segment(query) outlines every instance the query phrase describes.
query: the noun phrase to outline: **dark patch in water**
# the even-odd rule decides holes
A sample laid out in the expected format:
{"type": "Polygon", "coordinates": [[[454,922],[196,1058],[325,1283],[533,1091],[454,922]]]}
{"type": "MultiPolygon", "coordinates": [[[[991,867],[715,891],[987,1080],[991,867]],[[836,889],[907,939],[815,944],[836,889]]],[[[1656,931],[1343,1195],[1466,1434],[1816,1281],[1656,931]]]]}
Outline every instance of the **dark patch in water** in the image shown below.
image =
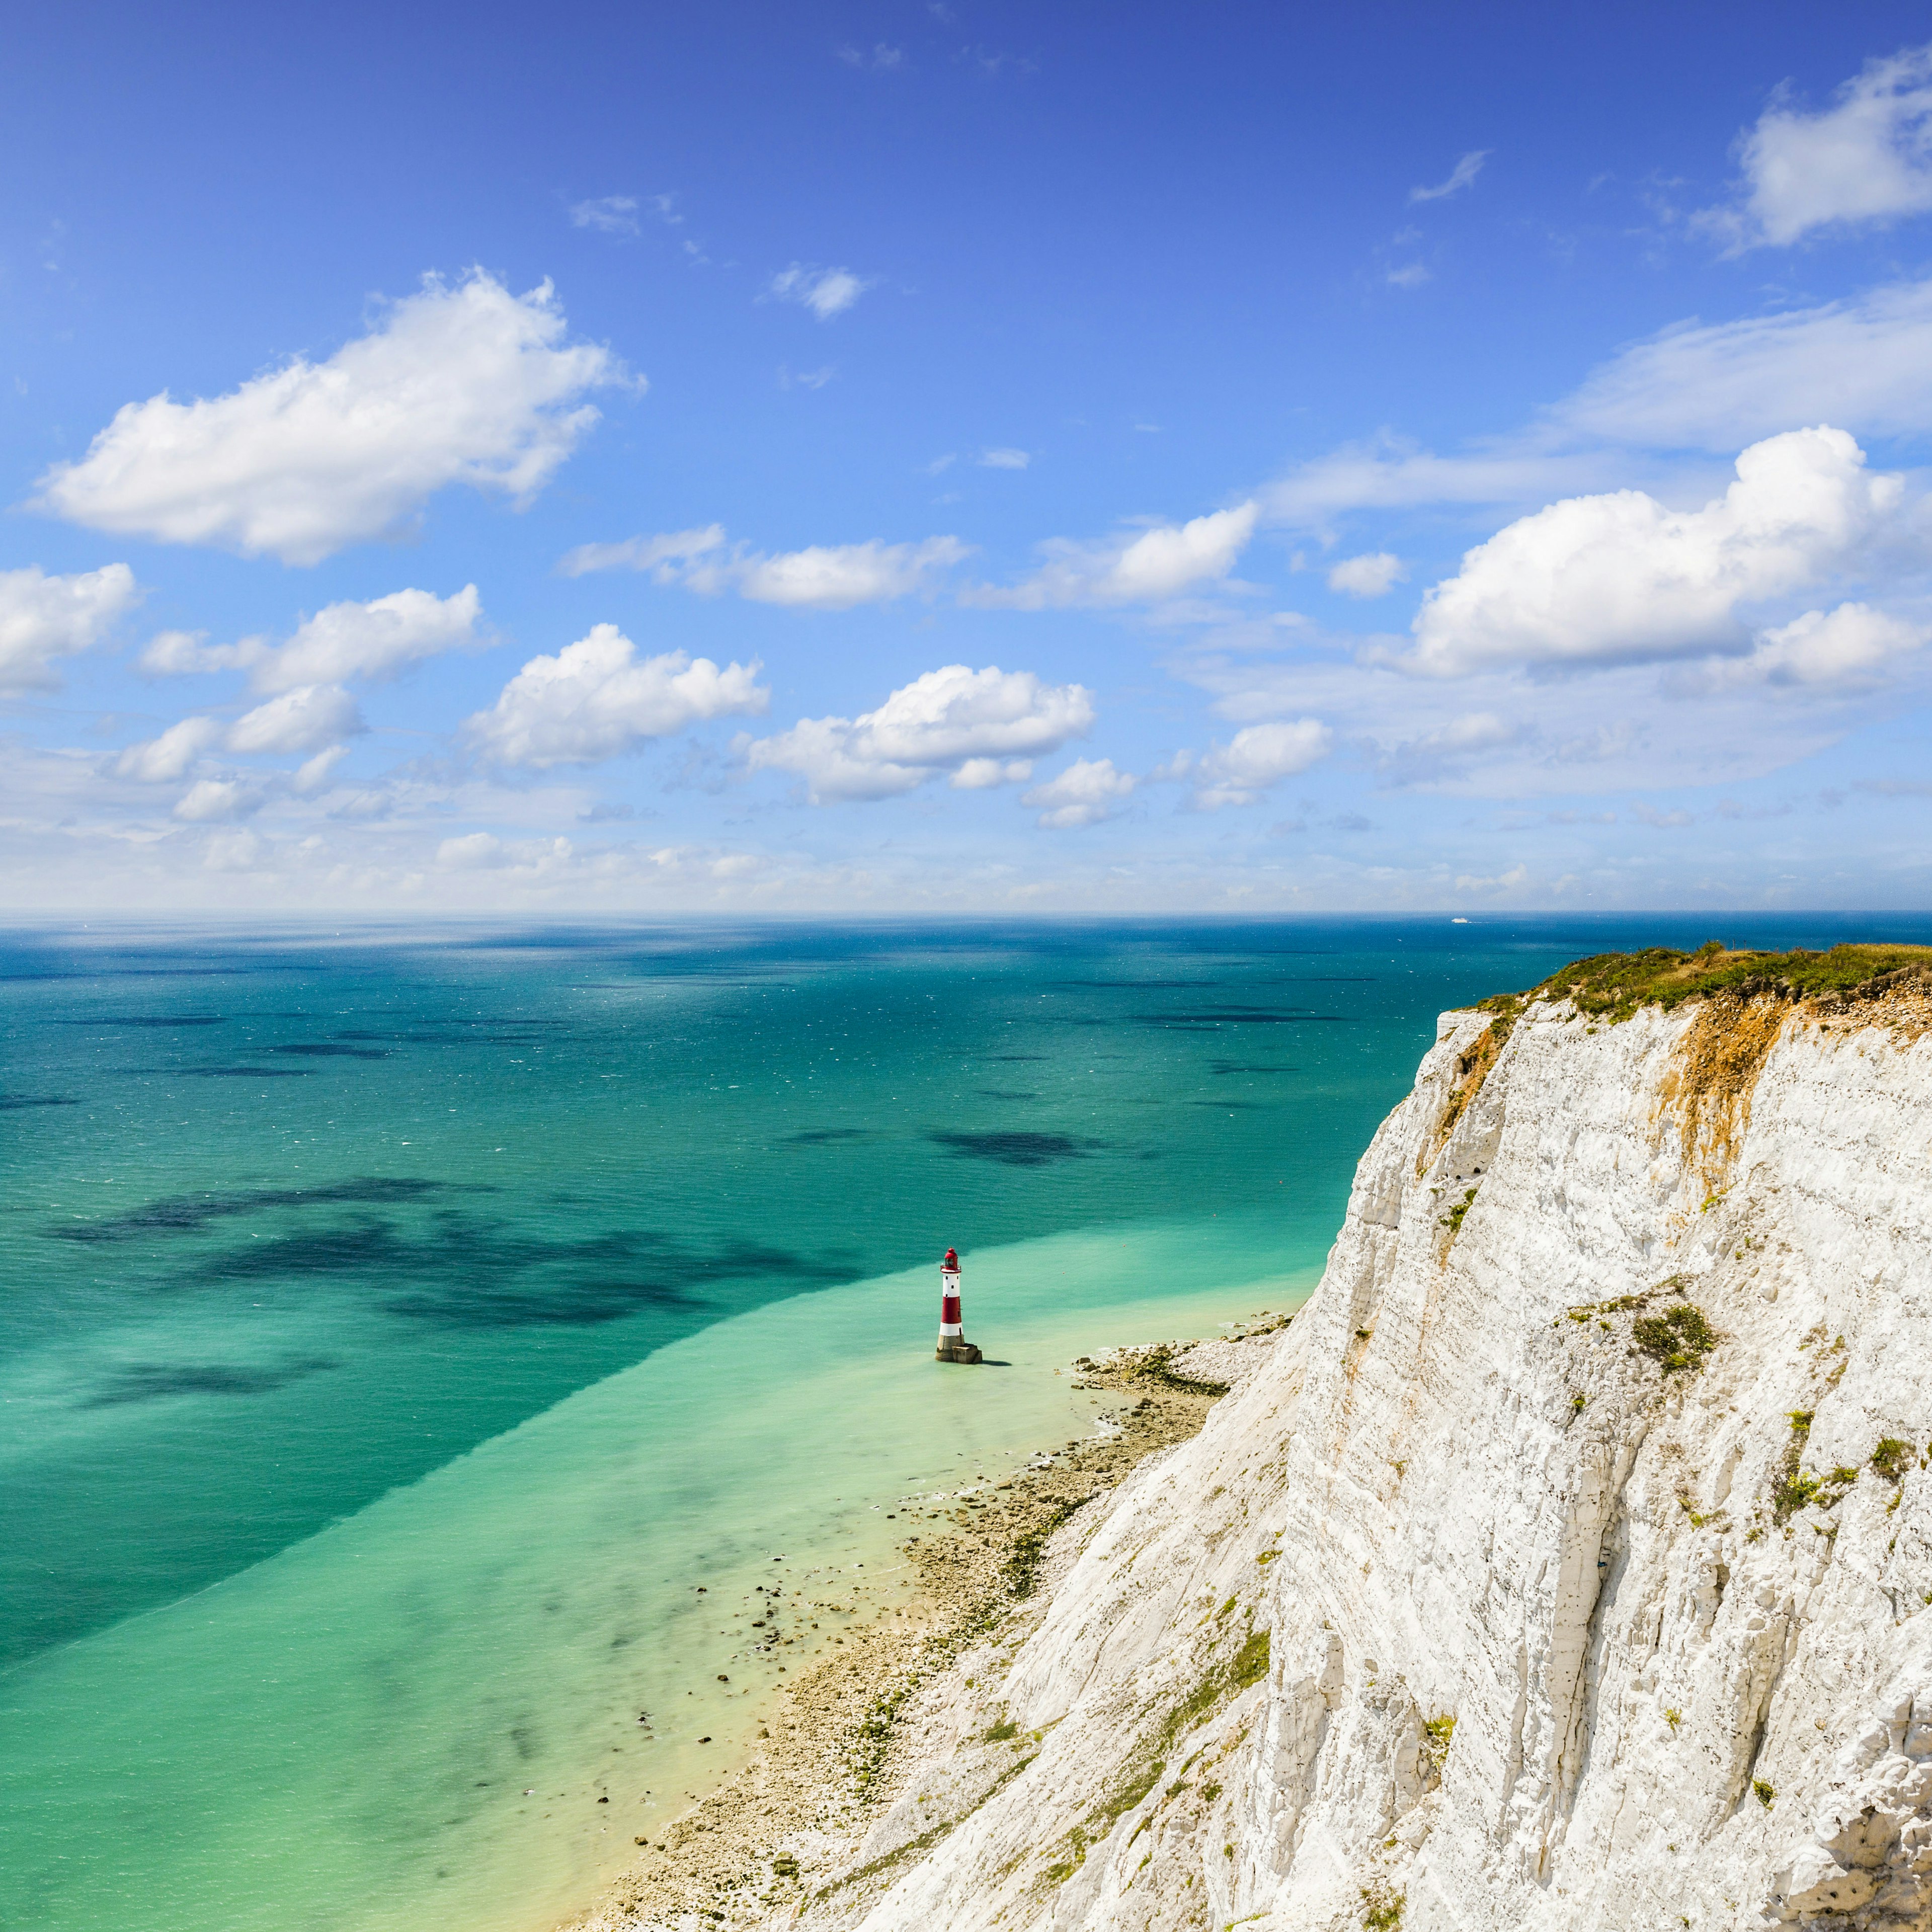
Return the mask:
{"type": "Polygon", "coordinates": [[[1168,989],[1197,989],[1224,983],[1214,980],[1106,979],[1066,979],[1052,982],[1060,986],[1110,990],[1168,989]]]}
{"type": "Polygon", "coordinates": [[[334,1037],[339,1041],[382,1041],[392,1044],[418,1044],[461,1046],[496,1044],[538,1045],[545,1043],[544,1036],[536,1034],[476,1034],[440,1031],[386,1032],[354,1030],[339,1033],[334,1037]]]}
{"type": "Polygon", "coordinates": [[[357,1047],[333,1042],[285,1044],[270,1049],[278,1054],[313,1058],[352,1058],[364,1060],[379,1060],[388,1057],[388,1049],[357,1047]]]}
{"type": "Polygon", "coordinates": [[[188,1016],[165,1017],[118,1016],[94,1018],[79,1018],[58,1021],[56,1024],[80,1027],[123,1027],[158,1028],[208,1026],[226,1023],[226,1016],[188,1016]]]}
{"type": "Polygon", "coordinates": [[[785,1137],[781,1144],[798,1145],[818,1145],[873,1138],[871,1130],[846,1128],[806,1130],[785,1137]]]}
{"type": "MultiPolygon", "coordinates": [[[[153,1233],[194,1232],[218,1220],[275,1208],[407,1203],[458,1186],[458,1184],[407,1178],[367,1177],[305,1189],[260,1189],[227,1195],[213,1194],[164,1198],[101,1220],[57,1227],[50,1231],[64,1240],[100,1244],[133,1238],[153,1233]]],[[[494,1192],[485,1184],[463,1185],[463,1192],[494,1192]]]]}
{"type": "Polygon", "coordinates": [[[314,1077],[316,1070],[307,1068],[263,1068],[244,1066],[231,1066],[164,1070],[169,1077],[218,1078],[290,1078],[314,1077]]]}
{"type": "Polygon", "coordinates": [[[1268,1104],[1238,1099],[1222,1100],[1190,1100],[1184,1104],[1224,1112],[1238,1111],[1273,1111],[1268,1104]]]}
{"type": "Polygon", "coordinates": [[[80,1104],[76,1099],[57,1096],[37,1096],[0,1094],[0,1112],[17,1111],[37,1108],[70,1106],[80,1104]]]}
{"type": "Polygon", "coordinates": [[[340,1364],[329,1358],[304,1358],[274,1367],[247,1367],[218,1364],[138,1364],[119,1370],[98,1391],[75,1406],[89,1410],[158,1400],[182,1395],[249,1396],[266,1393],[340,1364]]]}
{"type": "Polygon", "coordinates": [[[262,969],[254,967],[137,968],[100,968],[83,970],[57,970],[0,974],[0,981],[88,980],[116,978],[183,978],[202,976],[238,976],[262,969]]]}
{"type": "Polygon", "coordinates": [[[1036,1100],[1039,1096],[1036,1093],[1019,1090],[983,1089],[974,1090],[979,1096],[998,1100],[1012,1102],[1028,1102],[1036,1100]]]}
{"type": "Polygon", "coordinates": [[[961,1132],[932,1132],[928,1138],[956,1156],[987,1160],[1010,1166],[1030,1167],[1043,1166],[1057,1161],[1084,1157],[1089,1150],[1105,1144],[1059,1134],[1018,1131],[961,1132]]]}
{"type": "Polygon", "coordinates": [[[1024,1053],[1006,1053],[976,1056],[979,1059],[989,1062],[1018,1063],[1023,1062],[1042,1062],[1048,1060],[1052,1056],[1042,1054],[1024,1053]]]}
{"type": "Polygon", "coordinates": [[[1299,1070],[1294,1066],[1275,1064],[1243,1063],[1225,1060],[1214,1060],[1209,1063],[1208,1072],[1215,1075],[1240,1074],[1285,1075],[1297,1072],[1299,1070]]]}
{"type": "Polygon", "coordinates": [[[1144,1013],[1130,1016],[1138,1024],[1172,1030],[1211,1030],[1234,1025],[1350,1023],[1352,1016],[1317,1013],[1305,1010],[1231,1006],[1166,1013],[1144,1013]]]}
{"type": "Polygon", "coordinates": [[[703,1305],[702,1288],[723,1282],[778,1276],[803,1286],[826,1286],[854,1279],[862,1270],[846,1256],[818,1257],[738,1240],[704,1250],[656,1231],[618,1230],[578,1240],[552,1240],[517,1230],[514,1224],[441,1211],[431,1231],[415,1236],[374,1217],[253,1242],[195,1268],[193,1281],[343,1274],[398,1285],[380,1300],[388,1313],[457,1329],[485,1330],[542,1325],[592,1326],[622,1318],[645,1309],[691,1310],[703,1305]]]}

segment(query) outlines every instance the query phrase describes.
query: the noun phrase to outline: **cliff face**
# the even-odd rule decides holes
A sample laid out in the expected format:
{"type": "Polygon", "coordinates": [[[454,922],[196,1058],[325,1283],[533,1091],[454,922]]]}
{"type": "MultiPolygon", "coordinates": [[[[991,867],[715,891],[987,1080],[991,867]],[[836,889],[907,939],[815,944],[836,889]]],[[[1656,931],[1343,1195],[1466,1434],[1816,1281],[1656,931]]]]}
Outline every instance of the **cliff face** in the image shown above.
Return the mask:
{"type": "Polygon", "coordinates": [[[904,1801],[934,1804],[970,1762],[985,1798],[949,1833],[875,1832],[871,1853],[904,1845],[884,1894],[808,1912],[885,1928],[1393,1928],[1932,1926],[1932,1015],[1910,992],[1831,1010],[1735,995],[1603,1024],[1546,1000],[1494,1029],[1484,1013],[1447,1014],[1414,1088],[1368,1148],[1318,1292],[1198,1438],[1140,1468],[1120,1490],[1016,1653],[983,1658],[904,1801]]]}

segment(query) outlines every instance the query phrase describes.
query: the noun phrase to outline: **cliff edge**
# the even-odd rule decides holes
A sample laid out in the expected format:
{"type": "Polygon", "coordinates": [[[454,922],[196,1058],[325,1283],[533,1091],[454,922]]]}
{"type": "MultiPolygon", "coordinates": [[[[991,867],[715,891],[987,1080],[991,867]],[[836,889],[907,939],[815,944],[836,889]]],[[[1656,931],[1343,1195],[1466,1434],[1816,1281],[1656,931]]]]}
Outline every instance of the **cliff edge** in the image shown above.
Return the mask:
{"type": "Polygon", "coordinates": [[[887,1928],[1932,1928],[1932,1002],[1924,956],[1860,948],[1772,960],[1711,950],[1583,962],[1529,994],[1444,1016],[1414,1086],[1367,1149],[1320,1288],[1196,1438],[1140,1466],[1094,1524],[1069,1523],[1046,1612],[962,1670],[864,1861],[786,1900],[784,1923],[887,1928]]]}

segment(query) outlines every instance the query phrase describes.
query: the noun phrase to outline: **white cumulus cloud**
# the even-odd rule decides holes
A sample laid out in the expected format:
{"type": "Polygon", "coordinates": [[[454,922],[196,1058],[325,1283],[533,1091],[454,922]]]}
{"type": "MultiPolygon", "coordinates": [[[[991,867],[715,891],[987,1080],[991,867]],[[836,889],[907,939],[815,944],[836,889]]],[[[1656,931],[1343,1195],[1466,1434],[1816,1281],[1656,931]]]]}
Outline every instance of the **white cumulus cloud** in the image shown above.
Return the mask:
{"type": "Polygon", "coordinates": [[[365,730],[354,698],[339,686],[302,686],[288,691],[244,714],[230,727],[224,740],[229,750],[243,754],[308,754],[365,730]]]}
{"type": "Polygon", "coordinates": [[[228,821],[254,814],[266,802],[264,793],[242,780],[204,778],[196,782],[173,808],[173,816],[188,822],[228,821]]]}
{"type": "Polygon", "coordinates": [[[603,760],[703,721],[730,715],[761,715],[767,707],[770,692],[757,684],[758,663],[725,666],[676,650],[638,660],[633,643],[612,624],[602,623],[557,654],[532,658],[505,687],[494,707],[467,720],[464,736],[479,754],[494,764],[538,769],[603,760]]]}
{"type": "Polygon", "coordinates": [[[802,720],[790,730],[743,746],[749,767],[789,771],[805,779],[812,802],[876,799],[900,794],[945,772],[967,789],[1030,776],[1030,760],[1049,754],[1090,728],[1095,714],[1091,693],[1079,685],[1050,686],[1034,674],[954,664],[929,672],[890,694],[878,709],[853,718],[835,717],[802,720]]]}
{"type": "Polygon", "coordinates": [[[407,589],[364,602],[344,601],[328,606],[302,622],[286,644],[251,666],[251,682],[261,691],[276,691],[358,678],[373,682],[388,681],[414,662],[442,652],[476,644],[482,606],[473,584],[446,598],[421,590],[407,589]]]}
{"type": "Polygon", "coordinates": [[[1179,526],[1161,526],[1096,544],[1056,538],[1040,546],[1046,561],[1035,574],[1010,587],[981,586],[962,600],[989,606],[1030,610],[1160,602],[1198,585],[1226,578],[1253,534],[1260,506],[1251,500],[1229,509],[1198,517],[1179,526]]]}
{"type": "Polygon", "coordinates": [[[981,466],[1010,470],[1023,470],[1029,467],[1031,454],[1026,450],[1010,447],[989,448],[983,452],[978,460],[981,466]]]}
{"type": "Polygon", "coordinates": [[[1762,681],[1774,685],[1844,686],[1867,682],[1890,663],[1921,650],[1932,634],[1924,625],[1913,623],[1858,602],[1849,602],[1828,611],[1814,610],[1759,634],[1750,652],[1741,657],[1720,658],[1694,673],[1685,682],[1686,688],[1721,690],[1762,681]]]}
{"type": "Polygon", "coordinates": [[[122,407],[80,461],[56,465],[41,478],[34,506],[93,528],[174,542],[206,544],[310,565],[351,543],[378,536],[406,521],[436,490],[459,482],[526,502],[543,487],[598,416],[586,392],[627,380],[618,358],[602,346],[566,344],[566,320],[548,282],[519,297],[480,269],[453,286],[428,277],[421,292],[392,304],[378,328],[318,364],[299,357],[221,397],[177,404],[167,392],[122,407]]]}
{"type": "Polygon", "coordinates": [[[826,321],[852,307],[872,283],[844,267],[823,268],[796,262],[772,277],[766,291],[773,298],[807,307],[820,321],[826,321]]]}
{"type": "Polygon", "coordinates": [[[769,554],[728,544],[722,525],[630,540],[622,543],[583,545],[566,554],[558,568],[568,576],[618,567],[647,572],[661,584],[680,584],[706,596],[732,592],[751,601],[794,608],[843,610],[863,604],[890,602],[932,590],[940,576],[971,554],[969,547],[950,536],[895,544],[875,540],[841,545],[814,545],[795,551],[769,554]]]}
{"type": "Polygon", "coordinates": [[[115,768],[118,776],[146,783],[172,783],[180,781],[205,752],[221,738],[224,731],[218,721],[203,716],[184,718],[153,739],[129,747],[119,755],[115,768]]]}
{"type": "Polygon", "coordinates": [[[1737,460],[1737,479],[1723,496],[1694,512],[1672,512],[1644,492],[1632,490],[1562,500],[1514,523],[1465,554],[1460,574],[1430,590],[1413,624],[1415,644],[1402,662],[1424,674],[1454,677],[1508,665],[1582,667],[1701,655],[1739,646],[1744,639],[1736,607],[1801,587],[1843,562],[1900,502],[1903,483],[1896,477],[1866,474],[1863,452],[1846,432],[1822,426],[1776,436],[1745,449],[1737,460]]]}
{"type": "Polygon", "coordinates": [[[1134,774],[1117,770],[1110,758],[1095,760],[1078,760],[1052,779],[1022,795],[1021,803],[1041,812],[1038,823],[1045,830],[1073,829],[1091,825],[1116,815],[1140,782],[1134,774]]]}
{"type": "Polygon", "coordinates": [[[445,869],[473,869],[494,866],[502,862],[503,851],[501,841],[488,832],[478,832],[443,839],[437,847],[436,864],[445,869]]]}
{"type": "Polygon", "coordinates": [[[447,598],[411,588],[366,602],[340,601],[304,620],[289,639],[278,647],[257,637],[229,645],[208,645],[199,634],[167,632],[152,640],[140,659],[142,669],[157,676],[246,669],[256,690],[272,692],[350,680],[388,681],[416,662],[444,651],[477,644],[482,610],[474,584],[447,598]]]}
{"type": "Polygon", "coordinates": [[[116,562],[88,572],[50,576],[35,566],[0,572],[0,691],[16,692],[58,688],[53,661],[85,650],[100,640],[115,622],[136,603],[140,593],[130,567],[116,562]]]}
{"type": "Polygon", "coordinates": [[[1388,551],[1356,556],[1339,562],[1328,572],[1328,582],[1330,589],[1358,598],[1375,598],[1386,594],[1396,584],[1406,579],[1408,572],[1400,557],[1388,551]]]}
{"type": "Polygon", "coordinates": [[[1831,108],[1812,114],[1792,106],[1781,89],[1738,146],[1744,179],[1737,203],[1703,214],[1701,224],[1728,241],[1732,253],[1762,245],[1787,246],[1822,226],[1886,223],[1932,208],[1932,45],[1870,61],[1861,73],[1841,86],[1831,108]]]}
{"type": "Polygon", "coordinates": [[[1328,756],[1334,742],[1332,728],[1317,718],[1305,718],[1253,724],[1238,730],[1227,745],[1213,746],[1204,755],[1184,752],[1155,776],[1186,780],[1194,786],[1193,804],[1204,810],[1257,802],[1267,790],[1284,778],[1304,772],[1328,756]]]}
{"type": "MultiPolygon", "coordinates": [[[[928,589],[935,574],[950,568],[968,554],[968,547],[950,536],[892,545],[876,541],[848,545],[817,546],[772,556],[751,554],[716,568],[716,587],[733,586],[746,599],[781,605],[839,610],[866,603],[891,601],[928,589]]],[[[703,566],[691,575],[692,587],[702,590],[713,587],[703,566]]]]}

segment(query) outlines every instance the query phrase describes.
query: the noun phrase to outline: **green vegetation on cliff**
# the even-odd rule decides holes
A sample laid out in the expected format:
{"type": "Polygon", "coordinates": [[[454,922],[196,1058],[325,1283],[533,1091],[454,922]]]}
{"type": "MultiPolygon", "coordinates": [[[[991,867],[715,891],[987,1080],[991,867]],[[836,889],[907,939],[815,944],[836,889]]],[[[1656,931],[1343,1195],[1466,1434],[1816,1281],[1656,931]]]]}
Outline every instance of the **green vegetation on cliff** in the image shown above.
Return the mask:
{"type": "Polygon", "coordinates": [[[1820,952],[1798,949],[1783,954],[1734,950],[1713,940],[1692,953],[1661,947],[1588,957],[1563,968],[1532,991],[1527,998],[1552,1000],[1569,997],[1582,1012],[1618,1022],[1648,1004],[1670,1009],[1683,1002],[1731,992],[1745,998],[1765,992],[1795,998],[1875,995],[1905,975],[1932,974],[1932,946],[1846,944],[1820,952]]]}

